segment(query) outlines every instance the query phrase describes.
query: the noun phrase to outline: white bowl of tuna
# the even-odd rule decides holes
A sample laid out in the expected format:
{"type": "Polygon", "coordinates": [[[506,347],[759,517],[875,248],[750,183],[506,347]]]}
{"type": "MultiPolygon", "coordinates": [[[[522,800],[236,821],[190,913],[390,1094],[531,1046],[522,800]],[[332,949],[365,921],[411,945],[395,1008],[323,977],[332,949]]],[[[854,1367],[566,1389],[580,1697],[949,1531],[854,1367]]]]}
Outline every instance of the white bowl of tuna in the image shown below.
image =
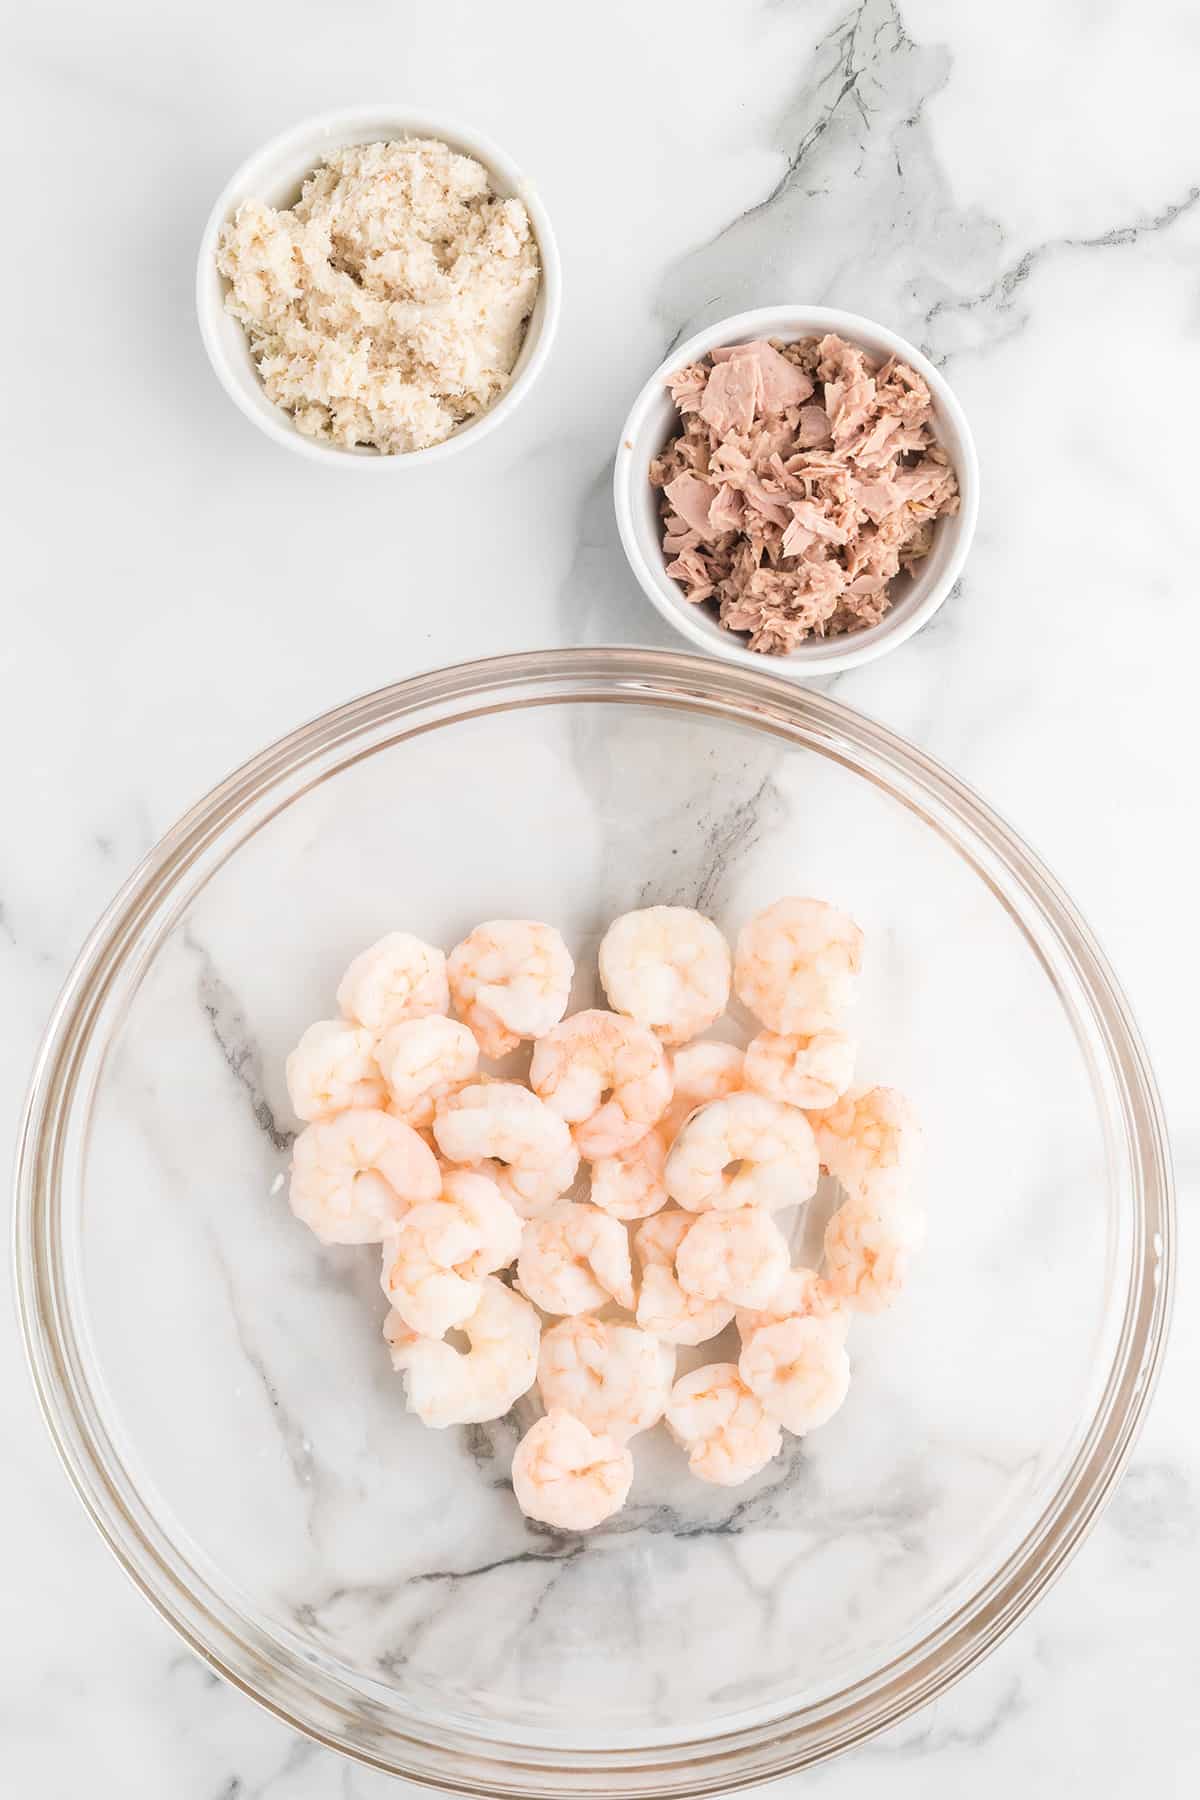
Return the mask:
{"type": "Polygon", "coordinates": [[[461,450],[510,417],[545,365],[560,310],[561,268],[548,216],[535,191],[505,154],[483,137],[442,117],[375,105],[309,119],[268,143],[238,169],[213,207],[199,250],[196,308],[204,345],[221,384],[240,410],[273,440],[308,457],[357,469],[423,465],[461,450]]]}
{"type": "Polygon", "coordinates": [[[727,661],[799,679],[828,675],[872,660],[903,643],[929,620],[949,594],[965,562],[978,515],[979,473],[974,443],[963,410],[940,372],[912,345],[881,325],[838,309],[780,306],[749,311],[717,322],[681,344],[650,377],[633,405],[617,446],[613,497],[622,543],[640,585],[659,612],[696,646],[727,661]]]}

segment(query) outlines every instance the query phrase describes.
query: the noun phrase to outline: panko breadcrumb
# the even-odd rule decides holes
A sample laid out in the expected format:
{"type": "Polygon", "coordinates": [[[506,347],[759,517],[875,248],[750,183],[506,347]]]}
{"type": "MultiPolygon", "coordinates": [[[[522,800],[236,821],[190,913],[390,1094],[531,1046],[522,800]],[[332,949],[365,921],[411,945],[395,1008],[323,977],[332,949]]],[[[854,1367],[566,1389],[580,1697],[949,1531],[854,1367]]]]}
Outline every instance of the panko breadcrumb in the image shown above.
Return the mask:
{"type": "Polygon", "coordinates": [[[302,434],[347,447],[368,446],[388,455],[435,445],[494,404],[509,384],[540,283],[540,260],[527,211],[519,200],[495,195],[484,166],[435,139],[416,138],[348,147],[330,156],[305,182],[297,204],[283,211],[248,199],[221,233],[217,265],[229,284],[225,306],[244,326],[268,396],[291,415],[302,434]]]}

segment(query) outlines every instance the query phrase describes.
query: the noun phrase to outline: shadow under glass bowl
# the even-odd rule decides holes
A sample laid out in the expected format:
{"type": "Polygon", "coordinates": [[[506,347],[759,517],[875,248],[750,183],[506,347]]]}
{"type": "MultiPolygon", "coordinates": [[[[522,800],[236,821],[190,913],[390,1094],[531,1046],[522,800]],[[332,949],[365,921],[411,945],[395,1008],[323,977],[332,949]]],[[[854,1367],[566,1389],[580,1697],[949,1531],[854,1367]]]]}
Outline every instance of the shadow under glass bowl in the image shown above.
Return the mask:
{"type": "Polygon", "coordinates": [[[150,1600],[214,1667],[300,1730],[364,1761],[447,1789],[488,1794],[702,1795],[760,1781],[857,1743],[939,1692],[989,1650],[1045,1589],[1090,1525],[1123,1464],[1153,1383],[1169,1309],[1172,1206],[1167,1148],[1151,1074],[1119,989],[1084,925],[1038,861],[966,787],[880,726],[794,684],[680,654],[602,649],[519,656],[437,672],[350,702],[261,753],[185,816],[140,867],[86,944],[54,1015],[36,1068],[19,1161],[16,1256],[24,1329],[41,1402],[64,1463],[111,1548],[150,1600]],[[290,1216],[282,1189],[290,1144],[282,1059],[307,1022],[330,1013],[337,974],[358,948],[397,924],[449,945],[480,917],[541,915],[561,925],[581,965],[573,1004],[593,999],[595,943],[613,914],[650,900],[696,903],[731,933],[750,910],[789,890],[831,897],[868,932],[860,1076],[909,1089],[927,1121],[930,1237],[911,1289],[889,1315],[855,1323],[851,1396],[837,1418],[736,1491],[696,1483],[662,1432],[634,1440],[637,1475],[628,1509],[584,1541],[524,1521],[506,1484],[520,1419],[434,1434],[406,1414],[379,1335],[384,1308],[373,1250],[323,1249],[290,1216]]]}

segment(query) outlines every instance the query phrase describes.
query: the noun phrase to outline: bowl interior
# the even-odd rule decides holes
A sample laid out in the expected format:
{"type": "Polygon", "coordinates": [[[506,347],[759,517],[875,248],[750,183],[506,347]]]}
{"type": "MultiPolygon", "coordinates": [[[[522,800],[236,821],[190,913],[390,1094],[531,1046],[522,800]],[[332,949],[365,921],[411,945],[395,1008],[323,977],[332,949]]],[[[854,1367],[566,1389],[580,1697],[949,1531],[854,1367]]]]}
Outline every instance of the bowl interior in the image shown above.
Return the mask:
{"type": "Polygon", "coordinates": [[[208,1611],[193,1633],[267,1696],[286,1669],[298,1721],[401,1768],[413,1766],[402,1740],[462,1731],[495,1745],[590,1748],[693,1741],[826,1707],[898,1670],[1033,1545],[1095,1414],[1120,1334],[1136,1246],[1127,1176],[1110,1134],[1111,1095],[1065,962],[1037,918],[909,774],[857,753],[836,731],[777,733],[767,709],[730,716],[692,696],[581,684],[574,693],[485,694],[348,733],[219,830],[139,921],[94,1017],[66,1127],[58,1238],[64,1332],[92,1439],[139,1530],[208,1611]],[[840,1415],[741,1489],[702,1486],[660,1431],[635,1441],[636,1479],[629,1509],[583,1541],[523,1520],[508,1488],[509,1461],[529,1404],[495,1424],[434,1434],[408,1416],[382,1344],[377,1251],[321,1248],[290,1215],[284,1192],[290,1129],[282,1059],[307,1022],[331,1014],[337,976],[354,951],[398,925],[448,945],[486,916],[542,916],[561,925],[580,964],[575,1005],[594,999],[597,936],[616,912],[657,900],[699,905],[731,933],[756,906],[795,890],[829,897],[853,912],[868,933],[860,1075],[908,1089],[927,1122],[930,1237],[911,1290],[891,1313],[852,1330],[853,1389],[840,1415]]]}
{"type": "Polygon", "coordinates": [[[904,640],[936,608],[955,578],[973,533],[977,502],[976,456],[964,418],[942,377],[912,346],[868,320],[827,309],[768,308],[710,327],[680,347],[649,383],[634,408],[618,447],[615,478],[626,546],[642,584],[661,612],[698,647],[751,668],[769,662],[772,672],[817,676],[877,655],[883,646],[904,640]],[[934,427],[959,476],[962,499],[959,512],[937,520],[931,550],[915,574],[901,573],[892,584],[893,603],[881,623],[841,637],[808,640],[783,656],[767,658],[745,647],[744,635],[722,629],[714,602],[689,603],[679,585],[667,575],[659,510],[661,495],[648,481],[649,464],[679,428],[680,415],[664,384],[665,375],[719,346],[765,336],[790,341],[836,331],[881,360],[895,353],[916,366],[931,386],[934,427]]]}
{"type": "Polygon", "coordinates": [[[282,431],[310,453],[390,466],[428,457],[443,446],[387,458],[365,446],[350,447],[309,439],[296,431],[288,414],[268,398],[256,367],[244,327],[224,307],[227,284],[215,265],[219,231],[246,199],[257,199],[277,209],[291,207],[299,198],[305,180],[323,160],[340,148],[406,136],[434,136],[486,165],[495,192],[504,198],[516,196],[526,202],[542,258],[542,279],[508,389],[488,412],[459,426],[445,442],[455,443],[510,406],[518,385],[531,364],[555,302],[556,254],[542,209],[509,161],[497,150],[440,119],[379,109],[364,111],[297,129],[273,141],[243,167],[224,194],[206,230],[200,253],[197,297],[203,335],[219,374],[241,406],[273,435],[282,431]]]}

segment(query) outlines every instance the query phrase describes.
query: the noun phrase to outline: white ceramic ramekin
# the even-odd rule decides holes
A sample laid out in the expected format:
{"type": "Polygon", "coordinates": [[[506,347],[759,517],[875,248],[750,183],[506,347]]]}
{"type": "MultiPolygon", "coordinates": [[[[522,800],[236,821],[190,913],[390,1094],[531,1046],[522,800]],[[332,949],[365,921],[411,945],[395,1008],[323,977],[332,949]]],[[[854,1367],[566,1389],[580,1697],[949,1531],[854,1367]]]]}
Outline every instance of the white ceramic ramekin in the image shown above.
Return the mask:
{"type": "Polygon", "coordinates": [[[220,382],[239,409],[275,441],[310,458],[355,469],[397,470],[444,459],[478,440],[510,417],[545,365],[557,325],[561,301],[561,266],[549,217],[536,192],[505,153],[481,135],[445,118],[396,105],[381,104],[328,113],[302,122],[264,145],[237,170],[215,203],[203,234],[198,258],[196,296],[198,320],[204,345],[220,382]],[[528,211],[541,256],[542,281],[511,383],[495,405],[440,444],[403,454],[385,455],[364,447],[350,449],[302,435],[287,412],[267,398],[253,361],[244,329],[224,308],[225,283],[215,264],[219,232],[244,200],[255,198],[279,208],[297,200],[303,180],[326,157],[341,147],[409,136],[435,137],[486,166],[497,194],[521,198],[528,211]]]}
{"type": "Polygon", "coordinates": [[[647,381],[630,411],[617,446],[614,479],[614,503],[622,543],[640,585],[659,612],[697,647],[726,661],[800,680],[823,676],[874,660],[905,641],[925,624],[943,602],[963,567],[975,528],[979,495],[979,468],[973,439],[962,408],[939,371],[909,342],[868,319],[832,308],[780,306],[744,312],[713,324],[678,346],[647,381]],[[791,340],[828,333],[840,335],[881,359],[895,355],[911,365],[928,383],[933,399],[935,429],[956,470],[961,498],[959,511],[937,521],[932,550],[914,576],[897,578],[894,602],[880,623],[852,634],[806,641],[786,655],[770,656],[747,649],[744,636],[721,628],[714,607],[687,601],[680,586],[666,575],[658,494],[648,479],[648,466],[677,426],[679,415],[665,384],[668,374],[718,347],[763,338],[791,340]]]}

